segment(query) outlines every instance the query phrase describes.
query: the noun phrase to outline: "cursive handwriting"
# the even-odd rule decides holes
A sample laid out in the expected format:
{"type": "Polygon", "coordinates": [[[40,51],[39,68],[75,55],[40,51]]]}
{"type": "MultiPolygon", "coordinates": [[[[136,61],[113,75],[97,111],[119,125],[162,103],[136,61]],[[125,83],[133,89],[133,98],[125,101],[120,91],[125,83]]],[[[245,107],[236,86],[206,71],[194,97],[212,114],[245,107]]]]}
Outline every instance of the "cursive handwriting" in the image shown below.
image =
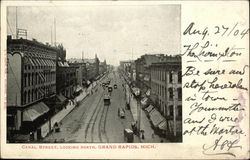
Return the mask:
{"type": "Polygon", "coordinates": [[[244,108],[240,108],[241,104],[240,106],[240,103],[233,104],[227,107],[207,107],[203,106],[203,103],[195,102],[189,107],[192,109],[190,113],[188,114],[191,115],[195,112],[199,112],[203,111],[207,112],[214,111],[238,111],[245,110],[244,108]]]}
{"type": "Polygon", "coordinates": [[[236,149],[237,148],[242,149],[242,146],[238,145],[236,145],[239,141],[239,139],[232,140],[228,140],[228,139],[223,140],[223,136],[219,136],[221,137],[216,139],[215,140],[211,146],[206,144],[204,144],[202,148],[203,148],[203,154],[208,155],[229,155],[235,157],[237,156],[234,153],[230,152],[232,149],[236,149]]]}
{"type": "Polygon", "coordinates": [[[211,46],[213,46],[214,45],[209,42],[210,41],[206,41],[204,45],[200,45],[200,43],[198,42],[193,45],[184,45],[184,47],[185,49],[183,54],[181,54],[182,56],[186,55],[186,56],[195,58],[200,61],[202,61],[201,58],[216,58],[216,60],[218,60],[223,57],[230,58],[234,57],[238,57],[242,55],[242,52],[239,52],[239,50],[243,50],[245,48],[237,48],[234,46],[230,47],[226,47],[224,50],[220,51],[218,51],[218,47],[217,43],[214,47],[215,48],[214,51],[211,51],[211,46]]]}

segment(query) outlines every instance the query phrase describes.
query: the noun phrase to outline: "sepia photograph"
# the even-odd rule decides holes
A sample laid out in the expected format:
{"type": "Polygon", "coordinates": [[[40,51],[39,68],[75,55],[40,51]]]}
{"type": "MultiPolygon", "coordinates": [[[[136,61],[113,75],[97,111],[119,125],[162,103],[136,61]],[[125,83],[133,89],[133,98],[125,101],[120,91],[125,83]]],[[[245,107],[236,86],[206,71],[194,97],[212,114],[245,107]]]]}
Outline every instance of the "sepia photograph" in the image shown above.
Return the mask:
{"type": "Polygon", "coordinates": [[[75,6],[43,7],[29,6],[7,7],[7,132],[7,143],[161,143],[182,142],[182,81],[180,47],[180,37],[181,5],[170,5],[130,6],[114,6],[110,5],[88,6],[75,6]]]}
{"type": "Polygon", "coordinates": [[[201,159],[249,159],[249,1],[241,0],[221,1],[164,1],[125,1],[121,0],[73,1],[64,0],[36,1],[2,0],[1,4],[1,31],[0,108],[0,131],[0,158],[43,159],[201,159]]]}

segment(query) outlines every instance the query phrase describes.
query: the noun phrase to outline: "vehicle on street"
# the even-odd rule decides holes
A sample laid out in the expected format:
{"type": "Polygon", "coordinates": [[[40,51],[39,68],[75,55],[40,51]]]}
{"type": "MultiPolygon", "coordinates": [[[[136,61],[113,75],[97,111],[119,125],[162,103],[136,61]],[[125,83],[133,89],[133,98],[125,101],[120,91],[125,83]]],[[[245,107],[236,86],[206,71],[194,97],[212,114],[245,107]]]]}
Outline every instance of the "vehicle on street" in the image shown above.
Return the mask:
{"type": "Polygon", "coordinates": [[[110,97],[107,93],[105,96],[104,94],[104,105],[110,105],[111,101],[110,103],[110,97]]]}
{"type": "Polygon", "coordinates": [[[106,84],[110,85],[108,84],[110,84],[110,79],[109,82],[108,80],[106,84]]]}
{"type": "Polygon", "coordinates": [[[114,89],[117,89],[117,85],[115,83],[114,85],[114,89]]]}
{"type": "Polygon", "coordinates": [[[122,108],[118,108],[118,115],[119,117],[124,119],[125,117],[125,110],[122,108]]]}
{"type": "Polygon", "coordinates": [[[109,86],[108,88],[108,92],[112,92],[113,88],[112,90],[112,86],[109,86]]]}
{"type": "Polygon", "coordinates": [[[131,129],[124,129],[124,138],[125,142],[132,143],[134,141],[134,137],[133,132],[131,129]]]}

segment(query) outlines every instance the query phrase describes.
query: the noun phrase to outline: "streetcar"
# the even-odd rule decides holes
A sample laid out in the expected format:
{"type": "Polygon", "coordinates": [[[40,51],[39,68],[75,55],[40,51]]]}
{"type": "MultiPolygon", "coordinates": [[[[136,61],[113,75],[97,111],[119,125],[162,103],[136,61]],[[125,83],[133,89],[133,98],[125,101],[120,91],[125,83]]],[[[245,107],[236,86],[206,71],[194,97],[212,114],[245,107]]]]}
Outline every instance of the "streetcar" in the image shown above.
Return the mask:
{"type": "Polygon", "coordinates": [[[104,105],[110,105],[111,101],[110,100],[110,96],[108,95],[104,95],[104,105]]]}

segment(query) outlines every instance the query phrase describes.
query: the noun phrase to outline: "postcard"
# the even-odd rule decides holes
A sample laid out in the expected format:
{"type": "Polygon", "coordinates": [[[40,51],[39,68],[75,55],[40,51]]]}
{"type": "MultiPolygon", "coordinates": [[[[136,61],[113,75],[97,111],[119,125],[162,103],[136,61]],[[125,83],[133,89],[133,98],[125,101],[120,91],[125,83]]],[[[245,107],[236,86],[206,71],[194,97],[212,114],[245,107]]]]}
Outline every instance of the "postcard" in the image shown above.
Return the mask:
{"type": "Polygon", "coordinates": [[[249,1],[67,1],[1,1],[1,158],[18,158],[97,159],[107,158],[112,159],[249,159],[249,153],[249,1]]]}

